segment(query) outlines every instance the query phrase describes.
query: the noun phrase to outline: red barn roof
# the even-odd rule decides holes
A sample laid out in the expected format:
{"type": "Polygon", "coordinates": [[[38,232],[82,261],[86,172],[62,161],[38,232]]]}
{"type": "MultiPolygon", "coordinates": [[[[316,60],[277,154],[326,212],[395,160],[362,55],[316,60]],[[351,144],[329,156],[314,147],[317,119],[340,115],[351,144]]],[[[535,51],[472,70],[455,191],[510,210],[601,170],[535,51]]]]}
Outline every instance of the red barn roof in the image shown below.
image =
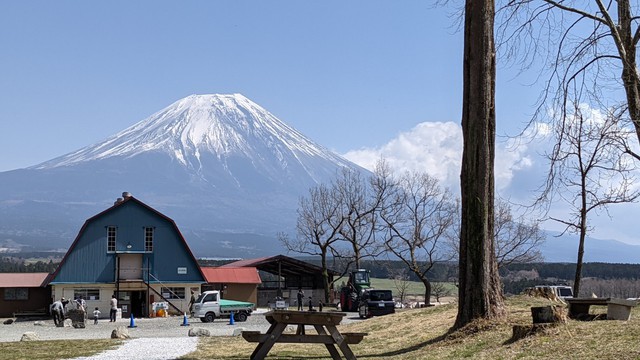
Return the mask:
{"type": "Polygon", "coordinates": [[[43,287],[47,285],[48,281],[49,273],[0,273],[0,288],[20,288],[43,287]]]}
{"type": "Polygon", "coordinates": [[[225,283],[248,284],[260,284],[261,282],[257,269],[254,267],[202,267],[201,269],[208,283],[225,283]]]}

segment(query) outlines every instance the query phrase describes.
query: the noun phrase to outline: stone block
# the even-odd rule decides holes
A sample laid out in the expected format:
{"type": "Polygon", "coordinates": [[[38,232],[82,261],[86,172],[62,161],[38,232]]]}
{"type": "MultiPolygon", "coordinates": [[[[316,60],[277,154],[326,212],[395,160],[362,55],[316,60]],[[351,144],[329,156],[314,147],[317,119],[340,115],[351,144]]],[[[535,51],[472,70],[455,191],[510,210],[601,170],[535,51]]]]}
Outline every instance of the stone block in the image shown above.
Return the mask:
{"type": "Polygon", "coordinates": [[[193,337],[206,337],[210,336],[210,331],[206,329],[202,328],[191,328],[190,330],[189,328],[188,336],[193,337]]]}
{"type": "Polygon", "coordinates": [[[20,341],[36,341],[40,340],[40,339],[37,333],[33,332],[25,332],[22,336],[20,341]]]}
{"type": "Polygon", "coordinates": [[[112,339],[129,339],[130,335],[126,327],[122,326],[118,326],[112,331],[111,336],[112,339]]]}
{"type": "Polygon", "coordinates": [[[85,322],[86,312],[82,309],[71,309],[67,311],[67,316],[72,322],[72,326],[75,328],[85,328],[85,322]]]}
{"type": "Polygon", "coordinates": [[[607,319],[612,320],[621,320],[626,321],[630,320],[631,310],[637,303],[633,301],[621,299],[609,299],[607,307],[607,319]]]}

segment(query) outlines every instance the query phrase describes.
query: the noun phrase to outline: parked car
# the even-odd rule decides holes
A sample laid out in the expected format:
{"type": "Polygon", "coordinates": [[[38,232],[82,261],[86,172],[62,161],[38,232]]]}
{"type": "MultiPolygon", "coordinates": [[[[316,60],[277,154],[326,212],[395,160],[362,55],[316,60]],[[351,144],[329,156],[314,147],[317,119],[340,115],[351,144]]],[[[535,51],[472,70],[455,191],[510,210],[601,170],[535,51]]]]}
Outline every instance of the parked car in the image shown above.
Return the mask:
{"type": "Polygon", "coordinates": [[[358,310],[360,318],[367,318],[373,316],[379,316],[394,313],[395,311],[395,302],[394,302],[391,290],[366,289],[360,298],[358,310]]]}
{"type": "Polygon", "coordinates": [[[536,286],[536,288],[541,289],[550,289],[552,293],[553,293],[558,297],[562,299],[571,298],[573,298],[573,292],[571,287],[570,286],[558,285],[542,285],[540,286],[536,286]]]}

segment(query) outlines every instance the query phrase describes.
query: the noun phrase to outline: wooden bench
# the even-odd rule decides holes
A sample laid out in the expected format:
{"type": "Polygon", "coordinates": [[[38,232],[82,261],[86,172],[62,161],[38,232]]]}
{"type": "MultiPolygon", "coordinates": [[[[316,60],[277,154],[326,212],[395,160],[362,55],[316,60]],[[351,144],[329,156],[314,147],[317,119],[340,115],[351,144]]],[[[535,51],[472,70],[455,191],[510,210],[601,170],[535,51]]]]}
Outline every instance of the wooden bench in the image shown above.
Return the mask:
{"type": "Polygon", "coordinates": [[[567,298],[566,300],[569,305],[569,317],[573,319],[581,319],[589,316],[590,306],[607,306],[607,319],[616,320],[629,320],[632,307],[636,306],[637,302],[628,300],[612,298],[567,298]]]}
{"type": "Polygon", "coordinates": [[[242,336],[247,342],[259,343],[249,359],[256,360],[263,360],[275,343],[297,343],[324,344],[334,360],[342,359],[338,349],[343,353],[348,360],[356,360],[355,356],[349,347],[349,344],[359,344],[368,333],[340,333],[336,326],[346,314],[334,312],[315,312],[280,310],[269,311],[265,316],[271,325],[265,335],[258,331],[243,331],[242,336]],[[296,334],[284,334],[283,332],[288,325],[297,325],[296,334]],[[305,334],[304,326],[312,326],[318,334],[305,334]]]}
{"type": "MultiPolygon", "coordinates": [[[[282,343],[307,343],[330,344],[336,343],[335,342],[331,335],[319,335],[281,334],[277,342],[282,343]]],[[[242,331],[242,337],[249,342],[256,342],[261,343],[265,342],[270,335],[266,333],[263,334],[259,331],[242,331]]],[[[341,333],[345,343],[350,344],[357,344],[361,342],[368,333],[341,333]]]]}

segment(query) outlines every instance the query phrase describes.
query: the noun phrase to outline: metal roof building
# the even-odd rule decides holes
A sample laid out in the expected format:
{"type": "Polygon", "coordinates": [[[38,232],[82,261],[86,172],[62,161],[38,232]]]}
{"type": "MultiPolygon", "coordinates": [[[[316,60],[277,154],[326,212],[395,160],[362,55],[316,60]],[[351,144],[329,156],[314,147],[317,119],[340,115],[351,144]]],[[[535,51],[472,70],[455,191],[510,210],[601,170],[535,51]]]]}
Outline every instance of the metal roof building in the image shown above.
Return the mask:
{"type": "MultiPolygon", "coordinates": [[[[324,297],[323,281],[322,276],[322,268],[313,264],[283,255],[242,260],[237,261],[221,266],[221,268],[253,267],[259,269],[262,282],[258,287],[258,306],[270,306],[274,304],[276,297],[280,296],[292,306],[296,305],[296,294],[300,288],[305,292],[305,298],[311,297],[315,301],[323,301],[324,297]]],[[[339,274],[329,268],[328,273],[330,282],[339,274]]]]}

